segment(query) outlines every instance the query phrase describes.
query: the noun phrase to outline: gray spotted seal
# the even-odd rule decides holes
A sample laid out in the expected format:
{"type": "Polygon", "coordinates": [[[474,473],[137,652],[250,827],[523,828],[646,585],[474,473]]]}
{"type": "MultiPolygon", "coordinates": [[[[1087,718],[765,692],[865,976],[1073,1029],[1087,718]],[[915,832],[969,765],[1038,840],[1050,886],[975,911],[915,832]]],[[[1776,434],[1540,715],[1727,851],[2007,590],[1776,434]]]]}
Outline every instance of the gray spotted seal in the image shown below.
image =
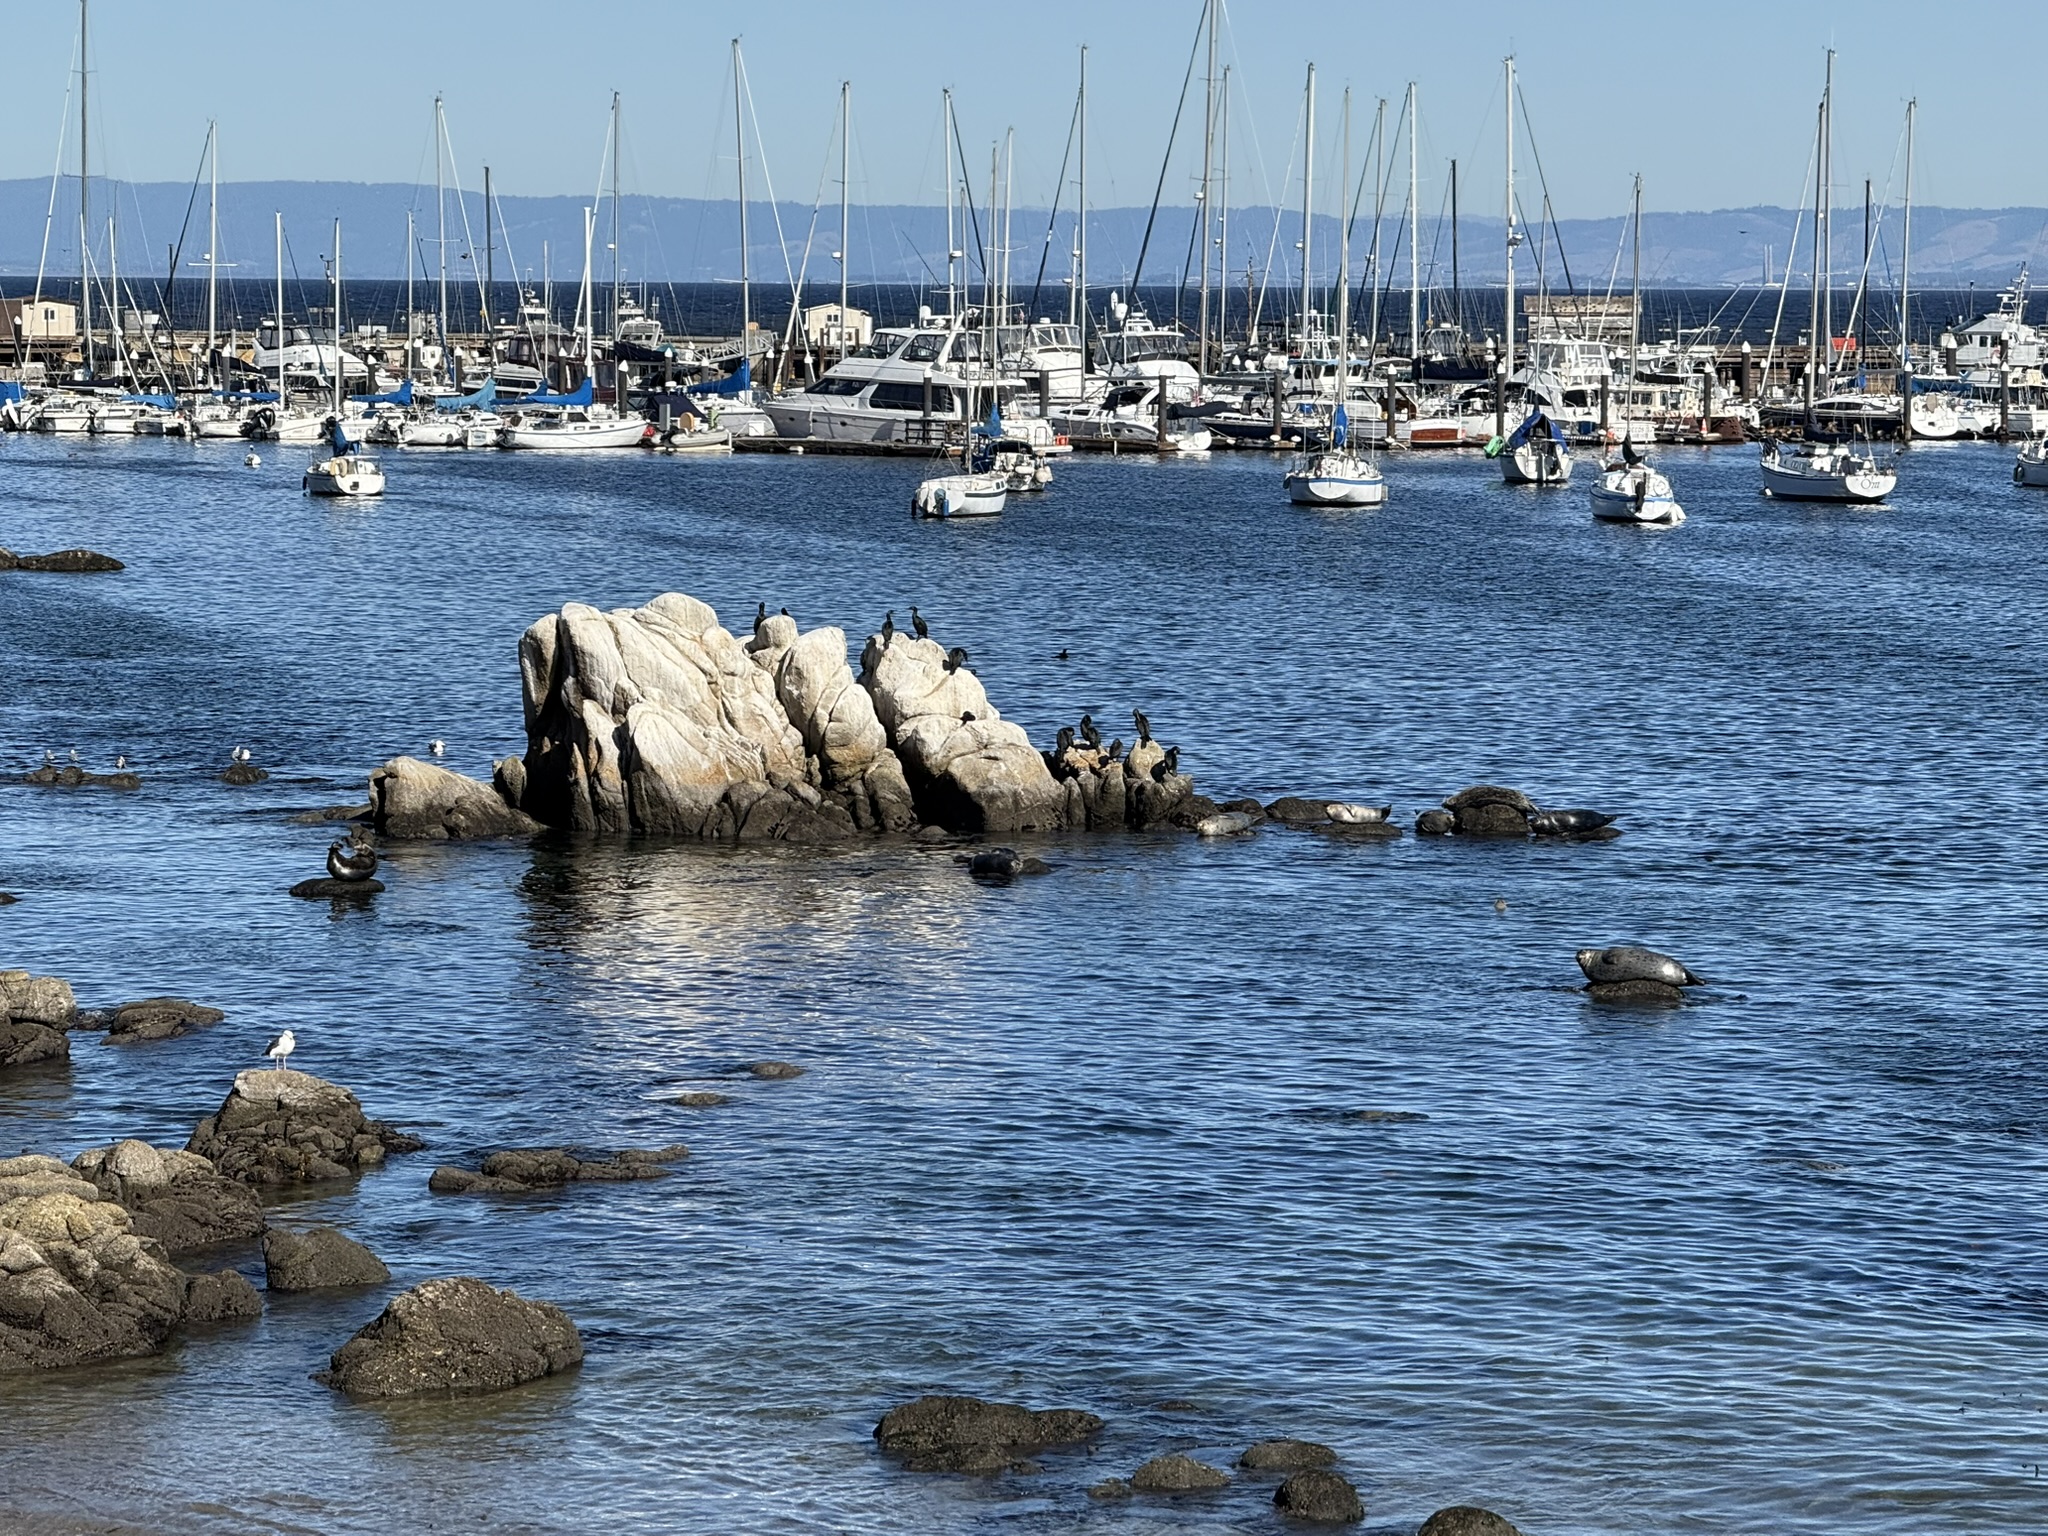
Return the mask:
{"type": "Polygon", "coordinates": [[[1589,981],[1600,985],[1642,981],[1659,983],[1669,987],[1697,986],[1705,984],[1703,979],[1673,957],[1637,945],[1615,945],[1602,949],[1586,948],[1576,951],[1577,962],[1589,981]]]}
{"type": "Polygon", "coordinates": [[[1537,836],[1581,836],[1610,826],[1616,818],[1612,815],[1588,809],[1560,809],[1556,810],[1540,810],[1530,815],[1528,821],[1530,832],[1537,836]]]}
{"type": "Polygon", "coordinates": [[[1330,821],[1348,824],[1359,824],[1385,822],[1391,817],[1392,805],[1376,807],[1353,803],[1335,802],[1325,805],[1325,811],[1330,821]]]}

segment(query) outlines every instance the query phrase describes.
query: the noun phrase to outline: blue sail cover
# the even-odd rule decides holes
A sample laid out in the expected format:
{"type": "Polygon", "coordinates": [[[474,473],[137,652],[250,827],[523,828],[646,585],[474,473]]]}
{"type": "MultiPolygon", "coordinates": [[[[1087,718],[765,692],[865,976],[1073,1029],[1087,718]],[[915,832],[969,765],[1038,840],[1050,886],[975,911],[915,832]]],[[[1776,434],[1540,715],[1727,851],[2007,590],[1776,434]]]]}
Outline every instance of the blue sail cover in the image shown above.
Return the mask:
{"type": "Polygon", "coordinates": [[[1556,426],[1541,409],[1536,409],[1506,438],[1505,447],[1510,450],[1521,447],[1532,438],[1544,438],[1562,441],[1562,436],[1556,426]]]}
{"type": "Polygon", "coordinates": [[[413,392],[412,380],[407,379],[398,389],[387,393],[355,396],[350,397],[354,402],[372,405],[385,404],[408,406],[412,404],[413,392]]]}
{"type": "Polygon", "coordinates": [[[1332,426],[1332,443],[1334,448],[1341,449],[1347,447],[1349,426],[1348,413],[1341,402],[1334,411],[1332,426]]]}
{"type": "Polygon", "coordinates": [[[487,410],[496,404],[496,379],[492,376],[478,391],[466,396],[436,399],[435,404],[436,411],[450,412],[473,407],[487,410]]]}
{"type": "Polygon", "coordinates": [[[335,454],[338,456],[350,454],[353,446],[346,435],[339,418],[329,418],[329,440],[335,454]]]}
{"type": "Polygon", "coordinates": [[[20,402],[25,398],[23,385],[17,381],[0,381],[0,404],[20,402]]]}
{"type": "Polygon", "coordinates": [[[985,421],[972,430],[989,438],[1000,438],[1003,434],[1004,428],[998,403],[992,401],[990,411],[985,421]]]}
{"type": "Polygon", "coordinates": [[[594,402],[594,389],[592,379],[586,378],[576,391],[566,394],[549,394],[542,390],[523,397],[518,403],[522,406],[588,406],[594,402]]]}
{"type": "Polygon", "coordinates": [[[725,397],[736,396],[751,387],[751,372],[750,359],[743,359],[739,368],[736,372],[721,380],[689,387],[686,392],[692,395],[705,395],[725,397]]]}
{"type": "Polygon", "coordinates": [[[158,393],[131,393],[119,397],[123,403],[135,403],[148,405],[161,410],[175,410],[178,402],[173,395],[158,393]]]}

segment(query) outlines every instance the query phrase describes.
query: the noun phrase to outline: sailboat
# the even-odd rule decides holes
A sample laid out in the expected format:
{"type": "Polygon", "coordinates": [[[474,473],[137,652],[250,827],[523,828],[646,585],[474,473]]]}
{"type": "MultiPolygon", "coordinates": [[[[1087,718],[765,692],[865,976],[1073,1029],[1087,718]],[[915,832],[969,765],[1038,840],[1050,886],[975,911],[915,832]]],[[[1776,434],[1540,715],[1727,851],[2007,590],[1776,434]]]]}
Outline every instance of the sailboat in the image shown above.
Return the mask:
{"type": "Polygon", "coordinates": [[[988,420],[970,430],[963,463],[964,473],[934,477],[921,482],[912,496],[912,509],[914,516],[945,519],[997,515],[1004,510],[1012,477],[997,464],[998,445],[1005,439],[999,409],[993,405],[988,420]]]}
{"type": "MultiPolygon", "coordinates": [[[[1386,500],[1386,485],[1375,463],[1349,445],[1350,424],[1345,402],[1350,376],[1348,225],[1343,199],[1349,186],[1349,91],[1344,98],[1344,155],[1339,207],[1340,257],[1336,382],[1329,448],[1301,456],[1282,478],[1289,500],[1296,505],[1343,507],[1379,506],[1386,500]]],[[[1307,357],[1307,327],[1309,315],[1310,228],[1314,113],[1314,67],[1310,65],[1306,90],[1304,142],[1311,147],[1305,158],[1303,220],[1303,356],[1307,357]]]]}
{"type": "MultiPolygon", "coordinates": [[[[302,479],[302,487],[308,494],[342,496],[378,496],[385,491],[385,477],[379,463],[356,452],[343,426],[343,368],[336,366],[331,375],[332,401],[326,428],[334,455],[310,465],[302,479]]],[[[338,347],[342,315],[341,224],[337,218],[334,228],[334,251],[332,261],[333,318],[338,347]]]]}
{"type": "MultiPolygon", "coordinates": [[[[1592,516],[1600,521],[1674,526],[1685,521],[1685,514],[1674,497],[1669,481],[1635,452],[1631,438],[1624,436],[1621,457],[1607,464],[1591,492],[1592,516]]],[[[1634,183],[1632,222],[1633,235],[1632,304],[1627,395],[1633,399],[1639,343],[1640,312],[1640,239],[1642,180],[1638,173],[1634,183]]]]}
{"type": "Polygon", "coordinates": [[[591,258],[595,209],[584,207],[585,251],[581,307],[585,348],[583,381],[576,391],[559,395],[539,393],[526,396],[496,433],[499,446],[510,449],[551,450],[627,448],[639,445],[651,431],[648,421],[637,415],[620,413],[594,400],[595,357],[591,258]]]}
{"type": "Polygon", "coordinates": [[[1563,486],[1569,483],[1573,462],[1564,430],[1538,406],[1505,440],[1498,455],[1505,483],[1518,485],[1563,486]]]}
{"type": "MultiPolygon", "coordinates": [[[[247,438],[306,443],[317,442],[326,434],[326,418],[320,413],[289,404],[287,359],[296,352],[311,353],[317,366],[320,352],[311,345],[310,332],[304,333],[304,346],[293,345],[299,340],[285,324],[284,249],[281,211],[275,215],[276,271],[276,312],[271,333],[271,352],[276,368],[276,403],[259,404],[244,421],[241,432],[247,438]]],[[[337,346],[334,376],[340,377],[339,350],[337,346]]],[[[257,346],[260,357],[265,332],[259,331],[257,346]]]]}
{"type": "Polygon", "coordinates": [[[1763,494],[1778,499],[1876,504],[1895,489],[1899,476],[1894,465],[1880,465],[1867,445],[1859,449],[1847,444],[1820,443],[1793,450],[1773,439],[1763,448],[1760,463],[1763,494]]]}

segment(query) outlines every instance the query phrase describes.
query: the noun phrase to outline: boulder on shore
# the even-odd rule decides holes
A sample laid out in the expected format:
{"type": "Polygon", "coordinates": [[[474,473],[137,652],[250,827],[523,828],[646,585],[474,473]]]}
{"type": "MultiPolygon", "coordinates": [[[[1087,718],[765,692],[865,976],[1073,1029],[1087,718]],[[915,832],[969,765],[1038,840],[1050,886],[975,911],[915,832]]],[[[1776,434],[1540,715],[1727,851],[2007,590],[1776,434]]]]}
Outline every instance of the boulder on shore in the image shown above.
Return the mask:
{"type": "Polygon", "coordinates": [[[383,1163],[387,1153],[415,1151],[424,1144],[418,1139],[367,1119],[353,1092],[307,1073],[289,1069],[255,1069],[240,1073],[220,1110],[200,1121],[185,1149],[210,1159],[224,1176],[251,1184],[273,1185],[347,1178],[383,1163]]]}
{"type": "Polygon", "coordinates": [[[911,1471],[991,1474],[1017,1465],[1038,1450],[1081,1443],[1102,1430],[1102,1420],[1092,1413],[1073,1409],[1032,1410],[1019,1405],[990,1402],[966,1396],[928,1395],[888,1411],[873,1432],[880,1449],[911,1471]]]}
{"type": "Polygon", "coordinates": [[[69,983],[58,977],[36,976],[25,970],[0,970],[0,1019],[10,1019],[45,1025],[60,1029],[70,1028],[78,1016],[76,999],[69,983]]]}
{"type": "Polygon", "coordinates": [[[353,1397],[371,1398],[466,1395],[501,1390],[574,1368],[583,1359],[583,1346],[575,1325],[561,1309],[548,1303],[530,1301],[469,1276],[428,1281],[394,1298],[381,1314],[332,1354],[329,1370],[315,1377],[353,1397]]]}
{"type": "Polygon", "coordinates": [[[223,1176],[209,1159],[194,1152],[154,1147],[140,1140],[131,1139],[82,1153],[70,1165],[75,1173],[92,1184],[102,1197],[115,1201],[130,1213],[134,1232],[160,1243],[168,1254],[175,1256],[220,1243],[255,1237],[265,1229],[259,1198],[249,1186],[223,1176]]]}
{"type": "Polygon", "coordinates": [[[331,1226],[318,1226],[301,1232],[272,1227],[263,1236],[266,1286],[272,1291],[289,1292],[383,1284],[391,1278],[389,1269],[366,1247],[331,1226]]]}
{"type": "Polygon", "coordinates": [[[382,881],[374,878],[363,880],[342,880],[329,877],[315,877],[297,883],[289,889],[288,895],[296,898],[312,900],[359,900],[382,892],[387,888],[382,881]]]}
{"type": "Polygon", "coordinates": [[[1210,1491],[1228,1486],[1229,1474],[1183,1453],[1174,1452],[1155,1457],[1137,1468],[1130,1476],[1130,1486],[1138,1492],[1171,1493],[1210,1491]]]}
{"type": "Polygon", "coordinates": [[[227,1015],[221,1010],[176,997],[154,997],[118,1005],[105,1015],[108,1040],[124,1042],[156,1041],[181,1036],[196,1028],[221,1022],[227,1015]]]}
{"type": "Polygon", "coordinates": [[[0,1014],[0,1070],[49,1062],[69,1062],[69,1039],[62,1030],[27,1020],[10,1019],[0,1014]]]}
{"type": "Polygon", "coordinates": [[[369,776],[372,820],[378,832],[400,839],[470,839],[532,835],[541,829],[534,819],[505,801],[493,786],[409,755],[391,759],[369,776]]]}
{"type": "Polygon", "coordinates": [[[52,1157],[26,1156],[0,1160],[0,1372],[56,1368],[157,1352],[185,1312],[187,1278],[168,1262],[158,1244],[134,1234],[128,1213],[52,1157]]]}
{"type": "Polygon", "coordinates": [[[223,1269],[212,1274],[191,1276],[187,1279],[185,1308],[182,1321],[187,1325],[239,1321],[260,1316],[263,1304],[260,1295],[246,1278],[233,1269],[223,1269]]]}
{"type": "Polygon", "coordinates": [[[1273,1502],[1275,1507],[1293,1519],[1324,1524],[1349,1524],[1361,1521],[1365,1514],[1365,1506],[1356,1489],[1347,1479],[1330,1470],[1307,1469],[1292,1473],[1275,1492],[1273,1502]]]}
{"type": "Polygon", "coordinates": [[[668,1171],[663,1165],[688,1158],[687,1146],[675,1144],[655,1149],[627,1149],[599,1159],[580,1159],[568,1148],[508,1149],[485,1156],[478,1172],[447,1164],[435,1169],[429,1180],[429,1189],[437,1193],[522,1193],[558,1188],[574,1182],[612,1182],[637,1181],[665,1177],[668,1171]]]}
{"type": "Polygon", "coordinates": [[[1505,1518],[1489,1510],[1472,1506],[1456,1506],[1437,1511],[1428,1518],[1420,1528],[1418,1536],[1522,1536],[1517,1528],[1505,1518]]]}

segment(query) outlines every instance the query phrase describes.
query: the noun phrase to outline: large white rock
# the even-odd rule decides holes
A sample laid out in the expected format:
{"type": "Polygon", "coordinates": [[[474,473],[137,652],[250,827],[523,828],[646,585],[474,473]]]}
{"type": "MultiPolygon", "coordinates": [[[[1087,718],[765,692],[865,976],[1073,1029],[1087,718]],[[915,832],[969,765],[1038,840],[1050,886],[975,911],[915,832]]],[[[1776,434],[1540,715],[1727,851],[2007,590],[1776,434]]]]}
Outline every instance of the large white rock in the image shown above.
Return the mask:
{"type": "Polygon", "coordinates": [[[948,672],[944,648],[897,631],[885,643],[872,636],[864,650],[861,682],[901,764],[924,819],[960,831],[1003,831],[1058,827],[1066,821],[1065,795],[1022,728],[1001,719],[976,676],[964,666],[948,672]]]}
{"type": "Polygon", "coordinates": [[[777,626],[786,624],[793,635],[793,621],[773,615],[757,640],[757,658],[773,649],[780,655],[775,667],[778,695],[789,718],[800,730],[808,756],[816,762],[824,787],[849,794],[856,823],[884,830],[899,830],[915,823],[916,815],[908,784],[869,695],[856,680],[847,662],[845,634],[837,627],[822,627],[786,642],[777,626]]]}

